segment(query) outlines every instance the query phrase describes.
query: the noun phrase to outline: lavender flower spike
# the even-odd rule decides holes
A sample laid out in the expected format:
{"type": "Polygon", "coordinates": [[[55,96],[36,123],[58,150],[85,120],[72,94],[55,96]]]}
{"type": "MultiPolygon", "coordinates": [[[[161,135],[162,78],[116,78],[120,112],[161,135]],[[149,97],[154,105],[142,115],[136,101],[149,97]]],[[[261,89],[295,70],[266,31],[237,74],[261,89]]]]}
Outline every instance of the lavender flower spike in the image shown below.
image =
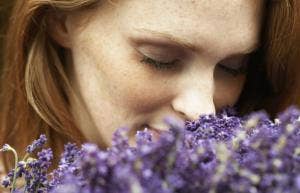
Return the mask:
{"type": "Polygon", "coordinates": [[[1,147],[0,152],[4,152],[9,151],[13,148],[9,145],[7,144],[4,144],[2,148],[1,147]]]}
{"type": "Polygon", "coordinates": [[[40,135],[39,139],[33,141],[33,143],[31,145],[27,146],[26,152],[28,153],[32,153],[33,152],[37,149],[41,148],[46,142],[47,140],[46,135],[42,134],[43,135],[40,135]]]}
{"type": "Polygon", "coordinates": [[[172,116],[168,116],[164,117],[164,122],[170,126],[172,128],[182,130],[185,128],[185,123],[182,121],[172,116]]]}
{"type": "MultiPolygon", "coordinates": [[[[112,145],[104,151],[96,144],[83,144],[80,148],[73,144],[67,144],[57,169],[52,174],[48,174],[53,155],[51,149],[44,149],[37,153],[37,159],[29,158],[18,162],[1,184],[5,187],[10,188],[12,193],[24,192],[29,193],[213,193],[300,193],[300,126],[299,122],[300,110],[290,108],[278,117],[275,124],[264,111],[254,112],[244,117],[238,117],[228,110],[214,115],[201,115],[198,120],[185,121],[169,116],[164,118],[165,124],[169,126],[169,132],[163,132],[156,141],[151,141],[151,134],[147,131],[140,131],[137,135],[137,147],[129,147],[126,127],[116,131],[114,135],[112,145]],[[25,185],[21,187],[13,186],[16,178],[24,177],[25,185]]],[[[45,137],[41,136],[39,140],[35,141],[29,148],[29,152],[45,143],[45,137]]],[[[5,145],[2,150],[10,151],[11,146],[5,145]]]]}

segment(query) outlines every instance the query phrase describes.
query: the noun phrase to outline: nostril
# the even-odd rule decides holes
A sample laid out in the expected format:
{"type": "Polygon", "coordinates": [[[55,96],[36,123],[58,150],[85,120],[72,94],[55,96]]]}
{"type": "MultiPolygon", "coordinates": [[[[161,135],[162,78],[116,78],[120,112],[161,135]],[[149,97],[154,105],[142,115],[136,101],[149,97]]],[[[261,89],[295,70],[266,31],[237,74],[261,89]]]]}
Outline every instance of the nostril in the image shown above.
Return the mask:
{"type": "Polygon", "coordinates": [[[141,125],[138,129],[138,130],[143,131],[146,129],[149,129],[149,125],[144,123],[144,124],[141,125]]]}

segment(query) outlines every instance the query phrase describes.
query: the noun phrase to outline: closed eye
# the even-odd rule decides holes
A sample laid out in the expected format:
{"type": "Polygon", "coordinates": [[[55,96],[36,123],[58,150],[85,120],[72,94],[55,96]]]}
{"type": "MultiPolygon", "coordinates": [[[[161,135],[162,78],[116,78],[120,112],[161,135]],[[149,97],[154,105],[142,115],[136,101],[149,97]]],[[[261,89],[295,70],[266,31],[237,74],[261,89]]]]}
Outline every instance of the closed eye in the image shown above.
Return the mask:
{"type": "Polygon", "coordinates": [[[179,62],[179,59],[175,59],[171,61],[167,62],[164,62],[153,59],[147,56],[143,55],[143,57],[141,61],[140,62],[151,65],[152,66],[156,69],[159,70],[165,70],[172,69],[176,67],[178,62],[179,62]]]}
{"type": "Polygon", "coordinates": [[[237,76],[242,74],[246,74],[247,73],[248,65],[246,64],[240,66],[242,67],[236,68],[232,68],[225,65],[221,63],[220,63],[216,66],[225,72],[233,76],[237,76]]]}
{"type": "Polygon", "coordinates": [[[252,55],[248,54],[243,56],[238,56],[232,57],[228,59],[222,61],[217,64],[216,68],[218,68],[224,72],[234,77],[239,75],[246,74],[248,71],[248,66],[249,60],[251,56],[252,55]]]}

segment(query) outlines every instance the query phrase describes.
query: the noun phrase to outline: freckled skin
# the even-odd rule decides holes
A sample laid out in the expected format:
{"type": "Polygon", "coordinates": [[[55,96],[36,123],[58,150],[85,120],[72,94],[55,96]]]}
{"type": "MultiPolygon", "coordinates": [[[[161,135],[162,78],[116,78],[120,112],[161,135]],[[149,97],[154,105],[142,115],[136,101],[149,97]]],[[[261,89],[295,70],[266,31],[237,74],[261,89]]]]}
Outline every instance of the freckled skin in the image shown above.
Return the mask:
{"type": "MultiPolygon", "coordinates": [[[[67,18],[66,23],[71,43],[68,47],[70,52],[69,58],[71,69],[69,76],[74,87],[78,92],[86,109],[88,119],[78,121],[88,139],[94,142],[98,141],[101,136],[105,145],[110,145],[111,136],[115,129],[121,126],[127,126],[131,128],[143,123],[147,123],[153,126],[164,128],[163,117],[167,115],[172,115],[182,119],[195,119],[202,113],[213,113],[225,105],[234,105],[238,99],[245,81],[245,75],[241,74],[235,77],[217,68],[216,64],[233,54],[241,52],[259,40],[261,14],[263,5],[261,0],[201,0],[197,1],[185,0],[159,0],[155,1],[143,0],[135,0],[127,1],[123,0],[113,5],[106,2],[98,8],[71,14],[67,18]],[[142,58],[137,52],[143,45],[135,44],[135,48],[128,40],[134,35],[134,29],[140,28],[165,32],[187,40],[193,44],[201,47],[199,52],[188,51],[189,58],[180,58],[182,67],[177,71],[161,71],[141,62],[142,58]],[[94,126],[86,126],[88,122],[92,122],[94,126]]],[[[75,117],[80,117],[83,110],[73,109],[75,117]]],[[[147,45],[144,50],[148,50],[147,45]]]]}

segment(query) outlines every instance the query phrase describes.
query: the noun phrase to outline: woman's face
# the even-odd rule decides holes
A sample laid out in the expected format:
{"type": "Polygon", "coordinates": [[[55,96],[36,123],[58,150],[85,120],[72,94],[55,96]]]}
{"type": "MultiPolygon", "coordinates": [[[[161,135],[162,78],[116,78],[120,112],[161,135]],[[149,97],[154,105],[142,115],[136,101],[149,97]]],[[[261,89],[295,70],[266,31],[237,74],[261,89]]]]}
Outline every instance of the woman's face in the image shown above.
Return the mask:
{"type": "Polygon", "coordinates": [[[112,135],[116,128],[125,126],[131,128],[130,139],[132,144],[136,130],[145,124],[150,126],[150,130],[156,138],[159,132],[155,129],[163,130],[167,128],[163,121],[164,116],[170,115],[182,120],[197,119],[200,114],[214,113],[226,105],[234,105],[237,101],[244,85],[246,74],[245,70],[247,57],[257,46],[259,38],[263,1],[257,0],[195,0],[157,0],[153,1],[145,0],[131,0],[129,1],[120,1],[114,4],[104,2],[96,8],[74,13],[67,16],[65,25],[68,38],[60,43],[69,50],[69,60],[70,70],[68,75],[73,85],[84,104],[84,109],[73,106],[73,112],[83,132],[90,141],[110,145],[112,135]]]}

